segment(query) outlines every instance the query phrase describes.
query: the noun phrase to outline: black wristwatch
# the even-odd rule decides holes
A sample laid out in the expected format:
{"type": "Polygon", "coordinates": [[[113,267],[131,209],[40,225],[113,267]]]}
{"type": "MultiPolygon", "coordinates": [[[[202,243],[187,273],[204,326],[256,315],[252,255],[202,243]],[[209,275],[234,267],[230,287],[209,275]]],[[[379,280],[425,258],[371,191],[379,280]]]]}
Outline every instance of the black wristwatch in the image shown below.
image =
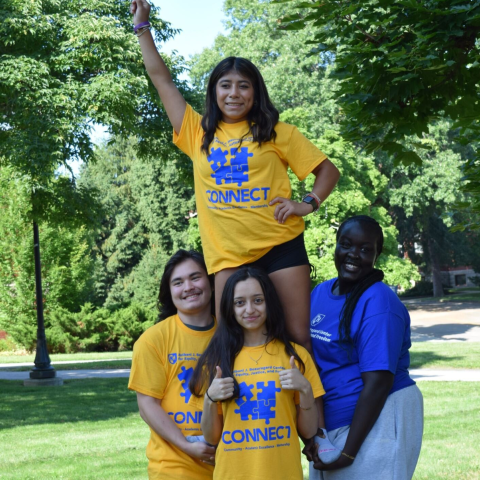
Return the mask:
{"type": "Polygon", "coordinates": [[[317,210],[319,206],[317,201],[314,197],[309,194],[308,194],[303,197],[302,202],[307,204],[312,205],[313,208],[312,213],[316,211],[317,210]]]}

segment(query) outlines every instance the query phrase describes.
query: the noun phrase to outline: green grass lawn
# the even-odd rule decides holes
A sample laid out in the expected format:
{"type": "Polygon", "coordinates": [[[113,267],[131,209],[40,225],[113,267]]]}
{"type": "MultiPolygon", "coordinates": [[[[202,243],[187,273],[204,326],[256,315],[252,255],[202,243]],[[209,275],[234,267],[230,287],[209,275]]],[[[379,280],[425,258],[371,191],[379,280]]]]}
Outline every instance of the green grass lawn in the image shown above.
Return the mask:
{"type": "Polygon", "coordinates": [[[410,368],[425,368],[448,369],[456,368],[459,369],[480,369],[480,342],[414,342],[410,350],[410,357],[411,359],[410,368]]]}
{"type": "MultiPolygon", "coordinates": [[[[61,480],[147,479],[145,449],[149,435],[148,429],[139,416],[134,393],[127,391],[127,379],[90,379],[66,381],[63,387],[26,388],[20,382],[0,381],[0,426],[2,445],[0,452],[0,478],[7,480],[61,480]]],[[[480,458],[477,447],[480,442],[480,382],[419,382],[425,401],[425,432],[423,449],[415,476],[415,480],[471,480],[480,478],[480,458]]]]}
{"type": "Polygon", "coordinates": [[[457,293],[440,298],[439,301],[443,303],[448,302],[480,302],[480,292],[476,292],[478,293],[457,293]]]}

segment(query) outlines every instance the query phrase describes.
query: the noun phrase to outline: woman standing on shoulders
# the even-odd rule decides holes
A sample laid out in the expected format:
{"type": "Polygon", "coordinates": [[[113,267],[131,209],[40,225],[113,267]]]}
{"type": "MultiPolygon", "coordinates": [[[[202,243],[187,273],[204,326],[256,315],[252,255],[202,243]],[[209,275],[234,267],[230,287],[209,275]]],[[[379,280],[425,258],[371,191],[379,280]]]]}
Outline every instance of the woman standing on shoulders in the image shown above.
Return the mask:
{"type": "Polygon", "coordinates": [[[174,131],[174,143],[192,159],[195,179],[195,191],[201,239],[209,273],[215,273],[216,307],[218,317],[220,299],[226,280],[241,266],[247,264],[258,266],[266,270],[277,290],[285,312],[287,329],[296,342],[311,350],[309,331],[309,264],[303,238],[304,224],[303,217],[315,211],[331,192],[339,179],[339,171],[321,152],[294,127],[278,121],[280,115],[271,102],[261,74],[250,61],[237,57],[226,58],[216,66],[210,77],[207,89],[205,111],[203,116],[194,111],[187,103],[173,82],[169,71],[156,49],[148,22],[150,7],[146,0],[134,0],[131,5],[136,33],[138,37],[147,71],[158,92],[174,131]],[[306,195],[301,203],[291,200],[291,187],[287,173],[289,166],[301,181],[312,172],[316,177],[312,192],[306,195]]]}
{"type": "Polygon", "coordinates": [[[423,399],[420,391],[409,375],[410,318],[407,310],[392,290],[382,282],[384,273],[373,267],[383,248],[383,231],[375,220],[367,216],[356,216],[345,221],[338,230],[335,260],[338,277],[318,285],[311,294],[311,336],[316,360],[321,369],[321,377],[326,393],[324,400],[326,427],[331,442],[342,452],[338,460],[326,465],[318,457],[314,437],[307,442],[305,452],[310,460],[310,480],[408,480],[412,478],[420,452],[423,430],[423,399]]]}

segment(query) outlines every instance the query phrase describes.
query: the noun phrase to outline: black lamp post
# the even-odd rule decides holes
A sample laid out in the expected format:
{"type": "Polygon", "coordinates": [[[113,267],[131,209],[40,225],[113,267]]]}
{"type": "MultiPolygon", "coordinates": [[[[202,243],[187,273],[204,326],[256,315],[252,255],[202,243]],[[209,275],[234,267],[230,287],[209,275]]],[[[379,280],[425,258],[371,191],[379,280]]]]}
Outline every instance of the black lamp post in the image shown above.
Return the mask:
{"type": "Polygon", "coordinates": [[[62,379],[56,378],[56,372],[51,364],[48,352],[45,331],[43,309],[43,297],[41,279],[40,246],[38,227],[37,223],[33,221],[34,241],[35,275],[36,291],[37,328],[37,335],[36,354],[33,369],[29,372],[30,380],[25,380],[25,385],[62,385],[62,379]]]}

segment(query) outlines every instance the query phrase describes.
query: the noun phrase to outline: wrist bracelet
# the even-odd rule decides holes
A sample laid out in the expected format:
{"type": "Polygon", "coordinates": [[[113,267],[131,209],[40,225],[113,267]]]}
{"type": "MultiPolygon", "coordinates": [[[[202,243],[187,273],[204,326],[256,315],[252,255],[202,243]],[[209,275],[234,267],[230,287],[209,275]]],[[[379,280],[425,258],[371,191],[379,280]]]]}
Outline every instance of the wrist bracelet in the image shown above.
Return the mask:
{"type": "Polygon", "coordinates": [[[346,453],[342,451],[341,454],[342,455],[348,458],[348,459],[355,460],[355,457],[347,454],[346,453]]]}
{"type": "Polygon", "coordinates": [[[313,407],[313,405],[307,408],[305,407],[303,407],[300,403],[298,404],[300,409],[305,410],[311,410],[313,407]]]}
{"type": "Polygon", "coordinates": [[[148,22],[143,22],[133,26],[135,34],[140,28],[145,27],[149,27],[151,26],[150,22],[146,21],[148,22]]]}
{"type": "Polygon", "coordinates": [[[322,201],[313,191],[308,194],[308,195],[312,196],[317,202],[318,204],[318,208],[322,202],[322,201]]]}
{"type": "Polygon", "coordinates": [[[150,27],[145,27],[145,28],[138,30],[136,34],[137,38],[141,37],[145,32],[150,30],[150,27]],[[141,33],[138,33],[139,32],[141,33]]]}
{"type": "Polygon", "coordinates": [[[210,396],[208,393],[208,389],[207,388],[206,394],[209,399],[212,403],[217,403],[217,401],[214,401],[210,396]]]}

